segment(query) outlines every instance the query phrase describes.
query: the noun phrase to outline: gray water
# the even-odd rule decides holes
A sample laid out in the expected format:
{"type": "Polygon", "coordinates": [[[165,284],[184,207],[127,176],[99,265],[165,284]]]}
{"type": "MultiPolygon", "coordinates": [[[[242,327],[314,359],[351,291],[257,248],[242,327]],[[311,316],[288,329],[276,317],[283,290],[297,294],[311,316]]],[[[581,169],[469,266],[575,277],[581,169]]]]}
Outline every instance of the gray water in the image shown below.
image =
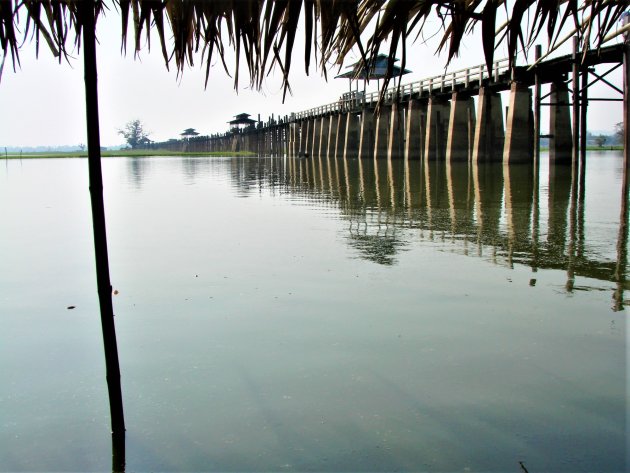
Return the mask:
{"type": "MultiPolygon", "coordinates": [[[[523,471],[519,461],[531,472],[626,471],[626,401],[627,227],[622,226],[622,165],[620,153],[590,153],[584,183],[568,169],[541,168],[536,176],[530,167],[479,166],[362,161],[211,158],[107,158],[103,164],[110,259],[127,431],[126,471],[523,471]]],[[[86,159],[28,159],[0,163],[0,270],[1,387],[0,468],[4,471],[106,471],[112,467],[108,403],[94,270],[86,159]]]]}

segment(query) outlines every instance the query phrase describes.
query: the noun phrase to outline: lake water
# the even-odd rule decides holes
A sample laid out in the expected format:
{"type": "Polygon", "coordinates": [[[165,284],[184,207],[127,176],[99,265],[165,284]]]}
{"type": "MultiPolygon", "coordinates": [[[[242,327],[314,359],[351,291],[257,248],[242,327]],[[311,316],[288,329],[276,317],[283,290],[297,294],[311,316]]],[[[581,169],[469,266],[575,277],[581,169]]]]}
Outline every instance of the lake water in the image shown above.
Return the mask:
{"type": "MultiPolygon", "coordinates": [[[[103,164],[110,259],[126,421],[126,470],[130,471],[524,471],[519,462],[530,472],[627,471],[626,408],[627,226],[621,225],[623,194],[621,153],[590,153],[584,183],[572,179],[571,169],[548,169],[544,155],[538,177],[527,167],[477,166],[364,161],[209,158],[107,158],[103,164]]],[[[0,162],[0,240],[1,402],[0,467],[4,471],[106,471],[111,468],[110,420],[95,279],[86,159],[26,159],[0,162]]]]}

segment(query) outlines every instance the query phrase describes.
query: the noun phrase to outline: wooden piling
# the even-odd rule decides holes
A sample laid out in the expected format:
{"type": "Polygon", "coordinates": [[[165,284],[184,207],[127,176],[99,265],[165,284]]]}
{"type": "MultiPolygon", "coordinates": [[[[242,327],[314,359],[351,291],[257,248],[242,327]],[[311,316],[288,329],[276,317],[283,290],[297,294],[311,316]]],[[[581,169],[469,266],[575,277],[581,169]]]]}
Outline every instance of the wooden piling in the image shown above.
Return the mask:
{"type": "Polygon", "coordinates": [[[421,126],[420,116],[423,111],[426,113],[426,108],[423,103],[418,99],[413,99],[408,102],[407,113],[406,135],[405,140],[405,159],[410,160],[417,160],[421,159],[424,148],[424,135],[425,131],[421,126]]]}
{"type": "Polygon", "coordinates": [[[580,129],[580,75],[579,66],[580,60],[578,52],[578,36],[573,36],[572,62],[573,60],[572,69],[572,128],[573,132],[572,139],[572,161],[573,165],[577,165],[579,157],[580,129]]]}
{"type": "Polygon", "coordinates": [[[531,92],[528,86],[514,81],[511,86],[507,120],[503,153],[503,164],[526,163],[532,163],[533,159],[533,144],[534,126],[530,119],[531,115],[532,101],[531,92]]]}
{"type": "Polygon", "coordinates": [[[549,158],[551,163],[556,164],[571,164],[572,158],[572,146],[573,140],[571,132],[571,122],[569,110],[568,95],[568,87],[562,82],[555,82],[551,84],[551,91],[550,98],[551,102],[550,113],[550,127],[549,158]]]}
{"type": "Polygon", "coordinates": [[[446,148],[445,155],[447,162],[454,161],[468,161],[469,147],[469,132],[468,127],[469,115],[468,111],[471,103],[470,97],[455,90],[452,94],[448,127],[446,148]]]}
{"type": "Polygon", "coordinates": [[[402,139],[403,131],[403,122],[401,118],[401,105],[396,101],[391,108],[389,124],[387,156],[389,160],[394,159],[399,159],[403,157],[403,137],[402,139]]]}
{"type": "MultiPolygon", "coordinates": [[[[538,72],[538,66],[534,70],[535,83],[534,86],[534,164],[537,169],[540,161],[540,147],[541,113],[541,83],[540,76],[538,72]]],[[[542,54],[542,49],[541,45],[535,45],[535,61],[539,60],[542,54]]]]}
{"type": "Polygon", "coordinates": [[[472,157],[472,161],[477,162],[500,162],[503,157],[504,139],[503,116],[503,111],[501,95],[485,87],[481,87],[478,100],[477,118],[475,126],[475,134],[472,157]]]}
{"type": "Polygon", "coordinates": [[[425,147],[424,154],[425,160],[443,160],[445,155],[446,145],[446,128],[450,114],[450,103],[442,100],[436,97],[431,97],[428,102],[425,141],[425,147]]]}
{"type": "Polygon", "coordinates": [[[361,122],[359,144],[358,152],[357,154],[359,158],[369,158],[373,157],[374,145],[374,111],[368,108],[364,108],[361,115],[361,122]]]}
{"type": "Polygon", "coordinates": [[[376,120],[376,124],[374,142],[374,159],[382,159],[387,157],[388,145],[389,129],[392,107],[388,105],[381,105],[376,120]]]}
{"type": "Polygon", "coordinates": [[[343,147],[345,142],[346,132],[347,123],[349,114],[346,112],[342,112],[337,115],[336,130],[336,135],[334,149],[334,157],[337,158],[343,154],[343,147]]]}
{"type": "Polygon", "coordinates": [[[359,118],[356,113],[348,112],[346,114],[346,124],[343,154],[343,159],[353,158],[358,156],[359,144],[360,138],[359,140],[360,127],[359,118]]]}

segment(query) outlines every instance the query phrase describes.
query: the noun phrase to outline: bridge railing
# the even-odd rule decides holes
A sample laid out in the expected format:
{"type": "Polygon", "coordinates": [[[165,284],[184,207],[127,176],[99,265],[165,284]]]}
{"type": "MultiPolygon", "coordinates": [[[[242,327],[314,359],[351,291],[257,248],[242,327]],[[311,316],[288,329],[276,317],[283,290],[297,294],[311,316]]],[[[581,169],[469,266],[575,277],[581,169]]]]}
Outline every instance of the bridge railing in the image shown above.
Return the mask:
{"type": "MultiPolygon", "coordinates": [[[[421,95],[425,93],[431,94],[435,92],[442,92],[446,89],[454,90],[459,84],[468,87],[472,83],[482,84],[484,81],[497,82],[501,76],[509,71],[509,60],[505,58],[494,62],[491,71],[485,63],[474,67],[446,73],[385,90],[385,103],[391,103],[404,96],[421,95]]],[[[296,120],[356,109],[367,104],[376,103],[380,97],[380,91],[366,94],[362,92],[352,92],[343,94],[338,101],[294,114],[296,120]]]]}

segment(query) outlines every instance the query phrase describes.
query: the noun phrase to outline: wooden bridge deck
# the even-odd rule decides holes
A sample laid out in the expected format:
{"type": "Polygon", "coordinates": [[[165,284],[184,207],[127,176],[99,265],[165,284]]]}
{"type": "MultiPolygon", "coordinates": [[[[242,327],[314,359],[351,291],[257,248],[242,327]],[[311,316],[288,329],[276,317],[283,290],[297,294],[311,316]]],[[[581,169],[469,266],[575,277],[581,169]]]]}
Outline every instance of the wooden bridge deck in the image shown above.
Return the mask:
{"type": "MultiPolygon", "coordinates": [[[[472,96],[478,95],[482,86],[497,92],[509,90],[512,82],[516,81],[527,86],[534,85],[536,73],[542,84],[563,81],[572,70],[574,61],[571,54],[540,62],[535,65],[516,66],[512,71],[509,67],[508,59],[503,59],[495,62],[491,70],[484,64],[412,82],[388,89],[385,93],[385,103],[407,103],[410,99],[448,96],[455,91],[466,93],[472,96]]],[[[347,98],[290,115],[289,122],[293,122],[343,112],[359,110],[363,108],[375,108],[380,96],[380,91],[366,94],[357,93],[350,96],[343,94],[347,98]]],[[[623,59],[623,43],[595,50],[588,50],[579,68],[584,68],[606,63],[621,63],[623,59]]]]}

